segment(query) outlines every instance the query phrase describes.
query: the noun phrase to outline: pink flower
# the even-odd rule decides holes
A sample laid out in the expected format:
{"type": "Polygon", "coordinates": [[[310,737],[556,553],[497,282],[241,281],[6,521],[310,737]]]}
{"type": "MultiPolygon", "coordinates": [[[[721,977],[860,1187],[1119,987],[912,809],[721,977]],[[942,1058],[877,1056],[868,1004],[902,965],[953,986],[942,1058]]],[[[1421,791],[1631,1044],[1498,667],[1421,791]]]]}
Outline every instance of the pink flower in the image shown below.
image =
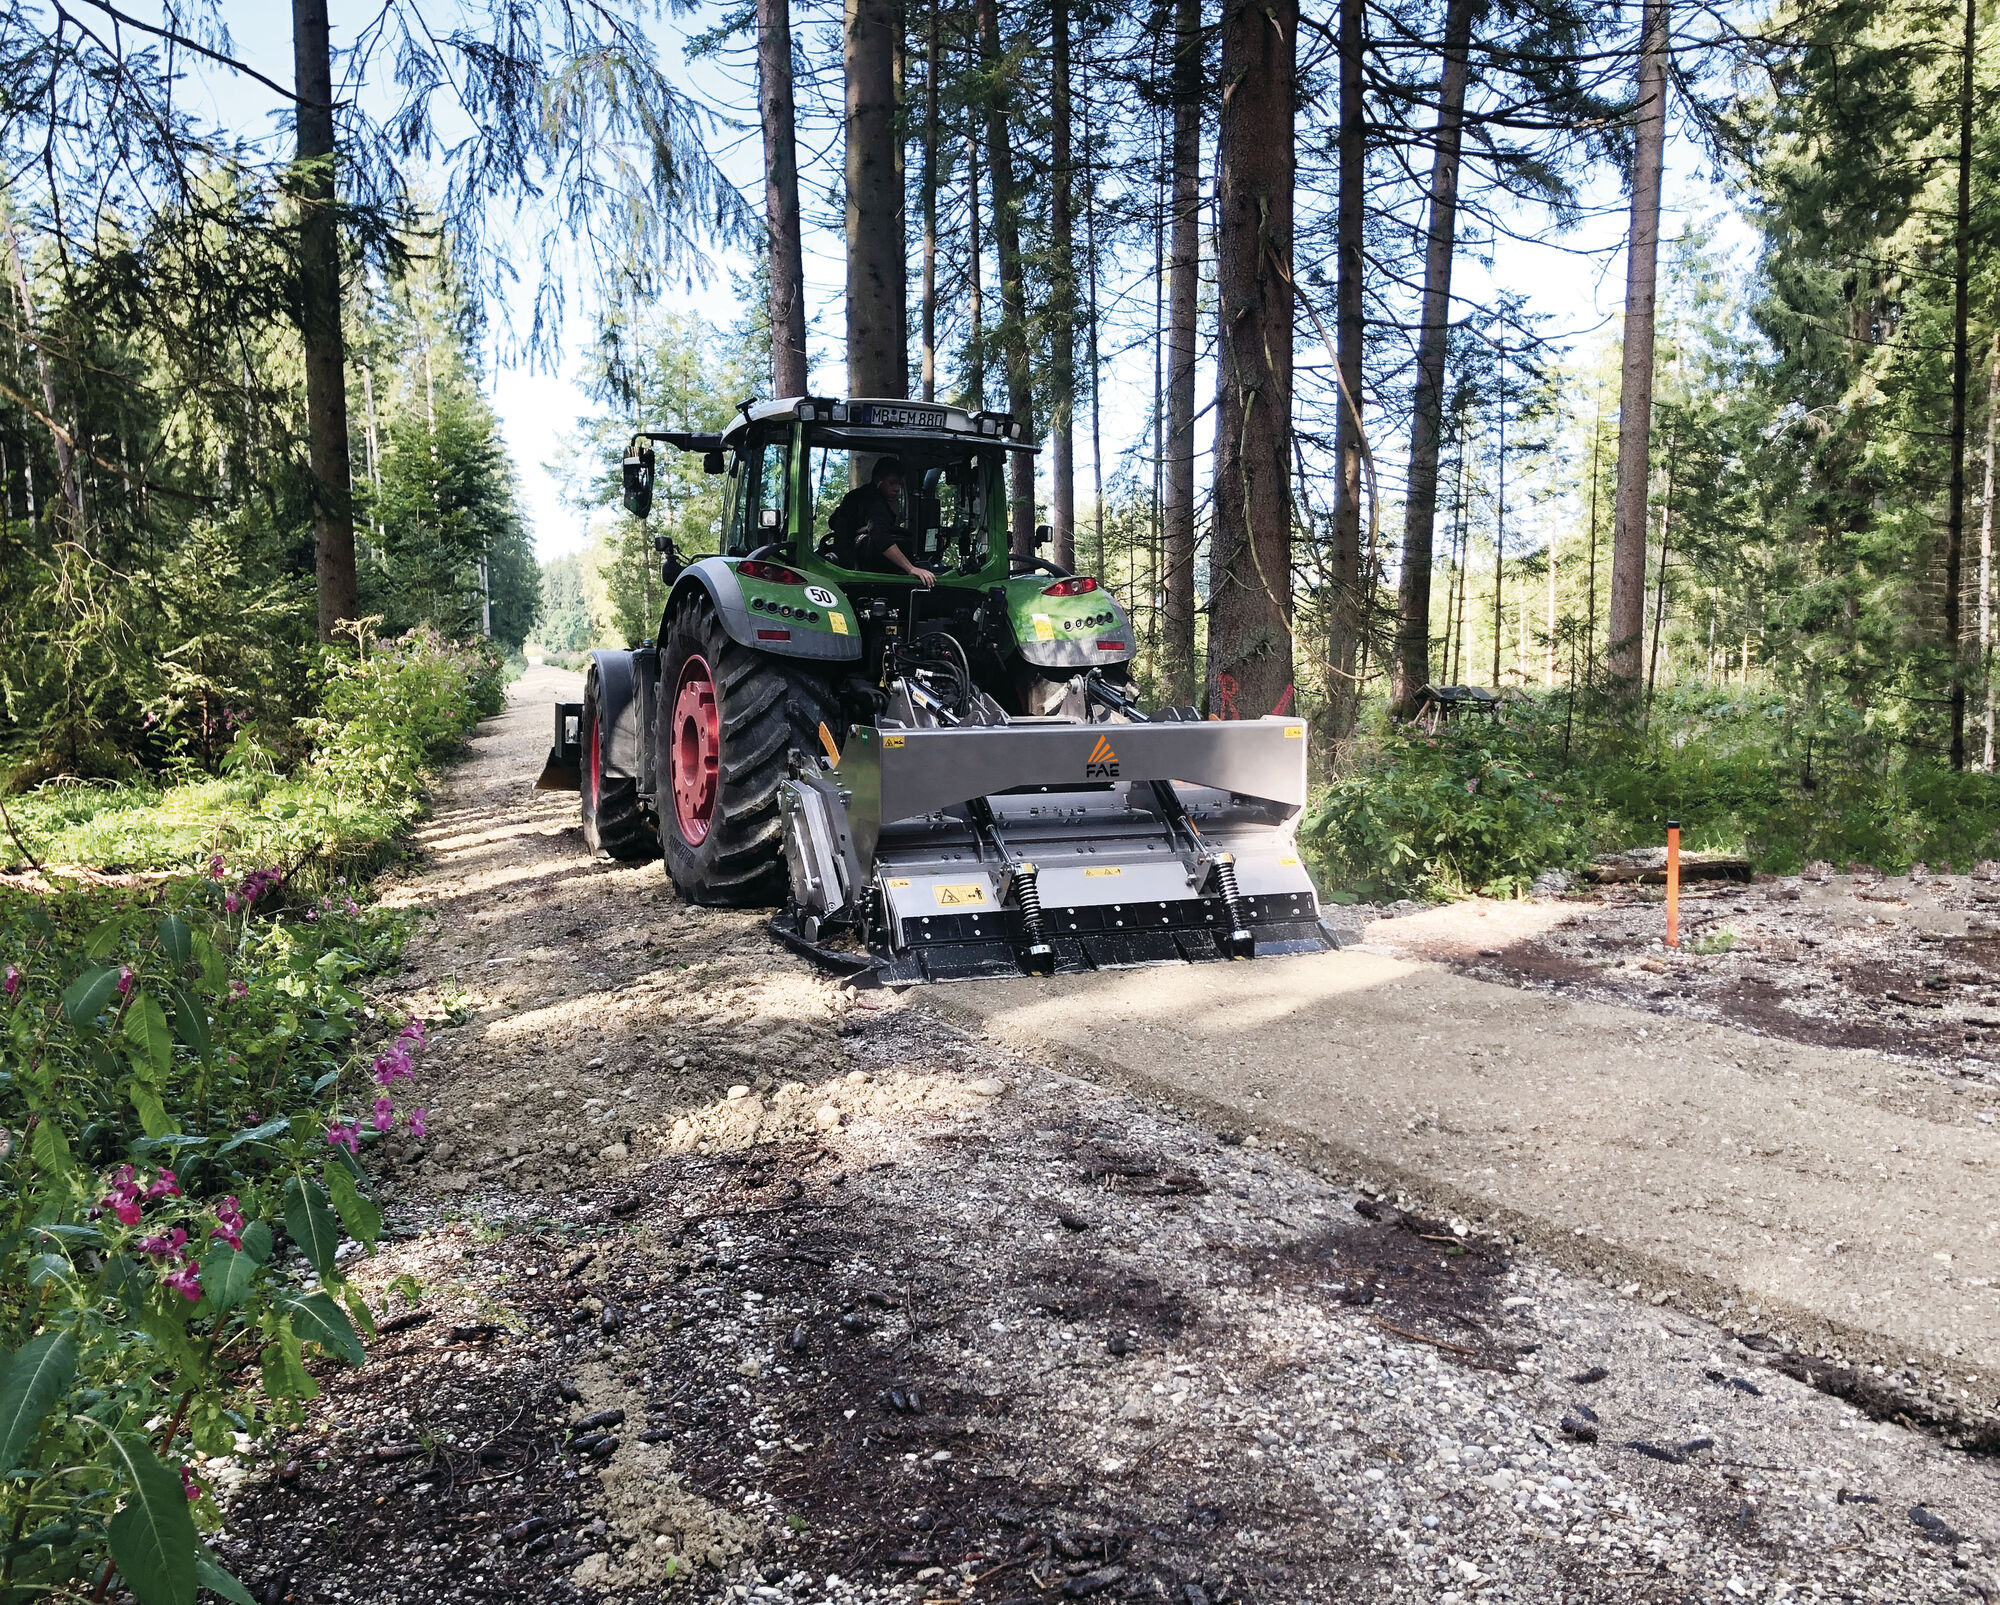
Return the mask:
{"type": "Polygon", "coordinates": [[[399,1042],[376,1058],[374,1062],[374,1077],[380,1086],[388,1087],[399,1079],[413,1076],[408,1050],[399,1042]]]}
{"type": "Polygon", "coordinates": [[[422,1018],[412,1017],[399,1032],[399,1040],[410,1042],[414,1048],[420,1048],[426,1043],[426,1028],[422,1018]]]}
{"type": "Polygon", "coordinates": [[[386,1097],[376,1099],[373,1107],[372,1124],[377,1131],[385,1133],[393,1130],[395,1121],[392,1101],[386,1097]]]}
{"type": "Polygon", "coordinates": [[[226,894],[223,900],[226,911],[232,914],[239,911],[241,905],[234,891],[226,894]]]}
{"type": "Polygon", "coordinates": [[[16,997],[21,989],[22,979],[16,966],[9,964],[5,972],[4,981],[0,981],[0,992],[4,992],[5,997],[10,1001],[16,997]]]}
{"type": "Polygon", "coordinates": [[[217,1225],[211,1232],[211,1238],[224,1240],[231,1248],[240,1252],[242,1248],[241,1236],[246,1224],[236,1195],[229,1195],[216,1210],[217,1225]]]}
{"type": "Polygon", "coordinates": [[[135,979],[132,971],[129,966],[121,966],[116,987],[117,995],[122,998],[128,997],[133,989],[135,979]]]}
{"type": "Polygon", "coordinates": [[[127,1226],[136,1225],[142,1216],[141,1193],[132,1166],[124,1164],[114,1173],[111,1188],[98,1207],[111,1209],[119,1221],[127,1226]]]}
{"type": "Polygon", "coordinates": [[[138,1245],[141,1252],[164,1258],[183,1258],[187,1237],[184,1229],[176,1227],[166,1235],[154,1236],[142,1239],[138,1245]]]}
{"type": "Polygon", "coordinates": [[[326,1136],[330,1145],[347,1148],[350,1154],[358,1154],[358,1122],[351,1120],[337,1122],[328,1129],[326,1136]]]}
{"type": "Polygon", "coordinates": [[[182,1197],[175,1172],[162,1168],[157,1179],[146,1190],[145,1197],[149,1200],[162,1197],[182,1197]]]}
{"type": "Polygon", "coordinates": [[[238,978],[232,980],[230,984],[230,993],[233,1000],[240,1000],[246,998],[249,994],[249,989],[246,982],[238,978]]]}
{"type": "Polygon", "coordinates": [[[190,1302],[198,1302],[202,1296],[202,1291],[197,1266],[190,1260],[171,1273],[161,1278],[161,1285],[179,1293],[190,1302]]]}
{"type": "Polygon", "coordinates": [[[201,1497],[202,1490],[187,1465],[183,1464],[178,1467],[187,1499],[192,1503],[201,1497]]]}
{"type": "Polygon", "coordinates": [[[426,1138],[426,1111],[421,1106],[412,1110],[410,1116],[410,1128],[413,1135],[419,1139],[426,1138]]]}
{"type": "Polygon", "coordinates": [[[223,878],[225,861],[223,853],[217,852],[211,856],[209,863],[208,870],[210,877],[218,881],[223,878]]]}

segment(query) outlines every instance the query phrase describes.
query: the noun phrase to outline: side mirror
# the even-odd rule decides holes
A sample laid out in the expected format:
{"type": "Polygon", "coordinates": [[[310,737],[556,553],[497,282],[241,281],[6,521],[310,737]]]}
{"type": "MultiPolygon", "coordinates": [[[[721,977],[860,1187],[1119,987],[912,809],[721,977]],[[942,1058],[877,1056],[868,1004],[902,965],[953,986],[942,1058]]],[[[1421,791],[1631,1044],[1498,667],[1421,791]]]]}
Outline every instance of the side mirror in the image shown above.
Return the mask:
{"type": "Polygon", "coordinates": [[[1051,526],[1046,524],[1039,524],[1035,527],[1034,539],[1037,548],[1049,545],[1052,538],[1051,526]]]}
{"type": "Polygon", "coordinates": [[[623,506],[634,518],[645,519],[650,512],[655,476],[655,455],[650,449],[629,453],[622,461],[623,506]]]}
{"type": "Polygon", "coordinates": [[[723,450],[717,449],[705,453],[703,459],[703,471],[709,475],[722,475],[726,470],[725,458],[723,450]]]}

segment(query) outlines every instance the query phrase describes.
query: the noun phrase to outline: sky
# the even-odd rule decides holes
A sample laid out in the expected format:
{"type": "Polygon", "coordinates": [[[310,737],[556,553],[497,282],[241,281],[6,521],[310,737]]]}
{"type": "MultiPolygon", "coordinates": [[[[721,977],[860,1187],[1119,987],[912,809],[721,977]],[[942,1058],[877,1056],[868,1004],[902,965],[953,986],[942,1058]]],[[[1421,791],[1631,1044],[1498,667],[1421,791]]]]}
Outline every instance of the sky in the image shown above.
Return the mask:
{"type": "MultiPolygon", "coordinates": [[[[534,365],[504,352],[500,330],[529,324],[526,296],[535,275],[524,269],[509,304],[495,309],[496,351],[490,362],[490,394],[515,465],[538,556],[544,560],[582,547],[588,539],[586,515],[565,505],[559,475],[549,472],[563,436],[592,405],[573,380],[591,324],[589,307],[573,306],[562,333],[562,352],[552,364],[534,365]]],[[[1586,194],[1585,221],[1560,242],[1497,241],[1487,265],[1465,250],[1455,271],[1454,293],[1469,301],[1485,300],[1496,289],[1525,293],[1530,311],[1546,316],[1550,334],[1571,336],[1579,353],[1611,331],[1623,302],[1625,212],[1616,178],[1601,173],[1586,194]]],[[[718,132],[710,153],[761,210],[761,150],[754,131],[754,94],[710,63],[686,64],[680,42],[710,19],[701,15],[690,22],[658,22],[661,55],[683,87],[748,129],[718,132]]],[[[843,279],[837,236],[807,230],[807,305],[816,322],[812,356],[815,387],[832,393],[841,390],[839,294],[843,279]]],[[[271,91],[217,65],[191,67],[189,90],[239,133],[289,133],[289,117],[271,91]]],[[[292,79],[289,7],[219,0],[236,58],[280,83],[292,79]]],[[[1663,239],[1672,239],[1684,221],[1726,213],[1729,199],[1713,184],[1691,142],[1675,137],[1669,144],[1663,239]]],[[[1107,461],[1143,428],[1151,403],[1151,354],[1139,351],[1107,371],[1104,386],[1107,461]]],[[[681,299],[686,308],[722,325],[742,315],[730,292],[730,268],[747,269],[747,261],[719,254],[707,284],[688,287],[681,299]]],[[[348,43],[377,8],[336,0],[330,6],[336,49],[348,43]]],[[[1089,485],[1088,436],[1079,431],[1079,486],[1089,485]]],[[[1724,227],[1722,244],[1741,247],[1744,230],[1724,227]]],[[[154,20],[157,9],[134,6],[138,14],[154,20]]]]}

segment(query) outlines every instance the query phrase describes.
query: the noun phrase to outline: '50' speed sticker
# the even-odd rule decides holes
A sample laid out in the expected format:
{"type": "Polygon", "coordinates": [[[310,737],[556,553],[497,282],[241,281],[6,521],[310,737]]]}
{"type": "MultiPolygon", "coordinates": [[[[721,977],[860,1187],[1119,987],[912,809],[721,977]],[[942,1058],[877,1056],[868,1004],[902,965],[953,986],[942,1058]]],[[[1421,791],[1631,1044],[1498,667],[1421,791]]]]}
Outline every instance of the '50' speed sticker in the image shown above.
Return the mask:
{"type": "Polygon", "coordinates": [[[820,607],[829,608],[836,606],[838,602],[837,596],[830,590],[822,586],[808,585],[805,593],[809,601],[820,607]]]}

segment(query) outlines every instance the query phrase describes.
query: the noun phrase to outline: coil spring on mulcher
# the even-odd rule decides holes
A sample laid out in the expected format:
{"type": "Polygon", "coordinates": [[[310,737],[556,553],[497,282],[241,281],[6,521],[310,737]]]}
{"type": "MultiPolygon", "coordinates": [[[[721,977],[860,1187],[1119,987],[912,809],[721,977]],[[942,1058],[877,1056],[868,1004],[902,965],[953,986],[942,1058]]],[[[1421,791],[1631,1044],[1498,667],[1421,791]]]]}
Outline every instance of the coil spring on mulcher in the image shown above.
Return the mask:
{"type": "Polygon", "coordinates": [[[1216,878],[1231,928],[1227,939],[1232,946],[1250,942],[1251,938],[1239,888],[1233,855],[1218,854],[1214,862],[1216,878]]]}
{"type": "Polygon", "coordinates": [[[1033,864],[1022,864],[1015,871],[1015,889],[1020,908],[1028,968],[1038,973],[1050,973],[1054,964],[1053,949],[1047,939],[1038,882],[1038,870],[1033,864]]]}

